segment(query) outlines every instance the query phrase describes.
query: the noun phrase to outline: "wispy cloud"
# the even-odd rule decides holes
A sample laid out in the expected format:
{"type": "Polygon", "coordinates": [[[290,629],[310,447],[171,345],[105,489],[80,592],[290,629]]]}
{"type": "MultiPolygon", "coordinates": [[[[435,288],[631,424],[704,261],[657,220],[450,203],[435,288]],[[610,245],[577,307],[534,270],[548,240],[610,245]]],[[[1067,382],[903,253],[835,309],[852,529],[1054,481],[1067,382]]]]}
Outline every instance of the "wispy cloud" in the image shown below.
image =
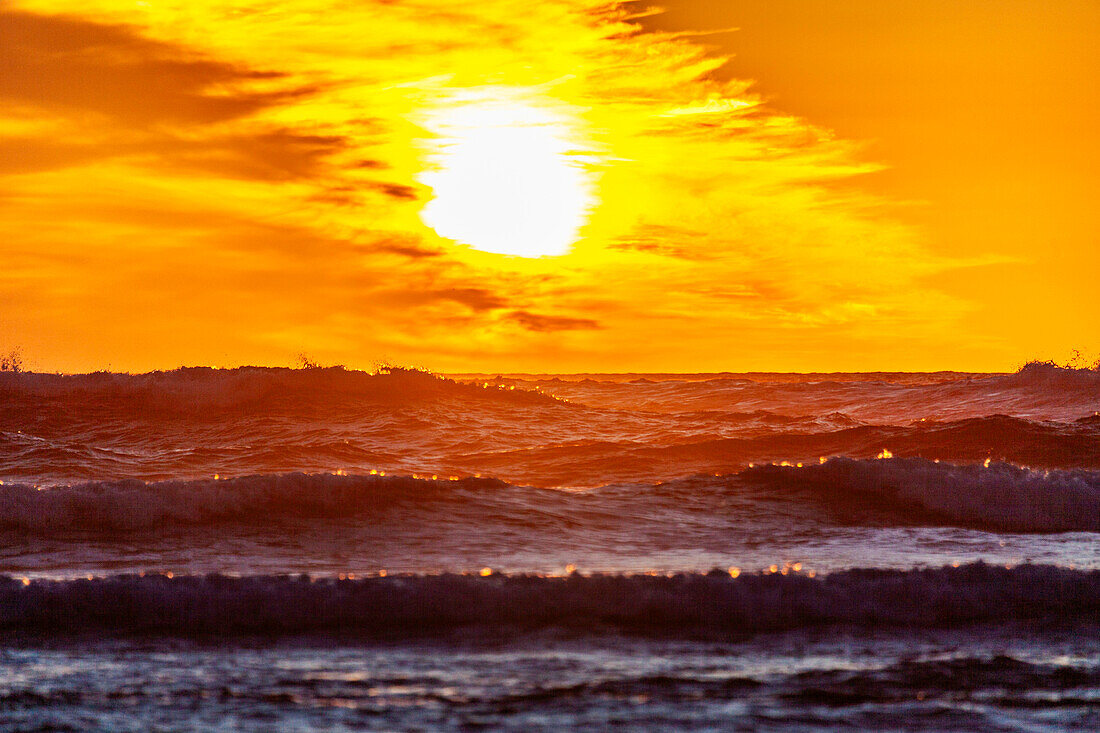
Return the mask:
{"type": "Polygon", "coordinates": [[[526,329],[537,332],[547,332],[577,330],[590,330],[600,328],[599,323],[594,319],[557,316],[534,313],[527,311],[514,311],[508,315],[509,319],[514,321],[526,329]]]}
{"type": "Polygon", "coordinates": [[[0,42],[0,233],[6,264],[0,295],[11,316],[0,327],[0,338],[20,341],[48,367],[76,369],[105,365],[146,368],[185,361],[286,362],[303,350],[343,363],[368,365],[380,354],[444,369],[702,369],[794,366],[852,348],[866,352],[882,334],[906,330],[899,344],[940,337],[960,306],[928,286],[930,276],[958,263],[923,250],[917,233],[889,219],[878,199],[834,183],[872,170],[846,141],[760,103],[748,82],[716,79],[711,72],[722,63],[682,34],[643,33],[629,22],[631,7],[575,0],[537,3],[497,0],[459,7],[446,0],[347,3],[328,0],[120,3],[109,0],[21,0],[3,14],[0,42]],[[437,142],[423,121],[459,91],[519,89],[573,120],[577,157],[596,199],[573,250],[563,257],[525,260],[483,253],[438,237],[418,216],[434,194],[421,175],[437,142]]]}
{"type": "Polygon", "coordinates": [[[204,57],[194,50],[141,35],[136,29],[115,23],[101,23],[77,17],[46,15],[7,10],[0,31],[0,60],[6,71],[0,79],[0,99],[62,113],[100,113],[125,124],[146,125],[157,123],[209,124],[237,118],[309,94],[308,88],[262,90],[258,84],[279,80],[283,75],[279,72],[256,70],[204,57]]]}

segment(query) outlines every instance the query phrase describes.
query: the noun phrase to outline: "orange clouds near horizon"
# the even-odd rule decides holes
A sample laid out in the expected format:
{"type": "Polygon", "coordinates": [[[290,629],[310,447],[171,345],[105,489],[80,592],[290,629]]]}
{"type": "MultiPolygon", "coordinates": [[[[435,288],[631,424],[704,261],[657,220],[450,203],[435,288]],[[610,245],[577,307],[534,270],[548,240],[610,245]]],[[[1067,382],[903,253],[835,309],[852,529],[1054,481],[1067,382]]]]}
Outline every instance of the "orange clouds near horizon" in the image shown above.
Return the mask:
{"type": "MultiPolygon", "coordinates": [[[[1007,369],[1053,350],[1092,347],[1098,306],[1094,300],[1062,316],[1082,325],[1036,340],[1042,321],[1059,318],[1059,303],[1037,302],[1019,328],[979,328],[981,317],[1003,299],[982,273],[1028,261],[1027,248],[943,240],[875,179],[882,167],[859,137],[843,138],[835,121],[769,97],[736,71],[736,34],[721,44],[669,24],[637,5],[566,0],[536,4],[495,0],[469,6],[436,0],[405,2],[142,2],[23,0],[0,9],[0,343],[22,348],[32,367],[48,370],[142,370],[186,365],[287,364],[303,351],[319,360],[366,368],[381,358],[446,371],[622,371],[1007,369]]],[[[1079,230],[1066,251],[1095,261],[1095,230],[1079,230]]],[[[777,30],[768,53],[783,54],[784,40],[777,30]]],[[[1031,303],[1022,289],[1013,302],[1031,303]]]]}

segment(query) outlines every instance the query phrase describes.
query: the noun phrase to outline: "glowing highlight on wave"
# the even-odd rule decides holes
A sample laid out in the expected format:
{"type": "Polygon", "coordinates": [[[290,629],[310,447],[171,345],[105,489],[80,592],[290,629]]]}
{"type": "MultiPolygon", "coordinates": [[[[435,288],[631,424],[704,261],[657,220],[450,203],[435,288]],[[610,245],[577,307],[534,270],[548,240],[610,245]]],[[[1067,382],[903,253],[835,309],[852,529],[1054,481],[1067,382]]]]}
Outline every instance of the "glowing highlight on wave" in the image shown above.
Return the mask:
{"type": "Polygon", "coordinates": [[[578,153],[579,123],[568,114],[524,99],[520,91],[492,89],[466,91],[430,114],[424,125],[434,136],[427,153],[427,168],[419,174],[418,181],[432,189],[433,196],[420,213],[422,221],[441,236],[486,252],[527,257],[564,255],[578,239],[595,201],[583,154],[578,153]]]}

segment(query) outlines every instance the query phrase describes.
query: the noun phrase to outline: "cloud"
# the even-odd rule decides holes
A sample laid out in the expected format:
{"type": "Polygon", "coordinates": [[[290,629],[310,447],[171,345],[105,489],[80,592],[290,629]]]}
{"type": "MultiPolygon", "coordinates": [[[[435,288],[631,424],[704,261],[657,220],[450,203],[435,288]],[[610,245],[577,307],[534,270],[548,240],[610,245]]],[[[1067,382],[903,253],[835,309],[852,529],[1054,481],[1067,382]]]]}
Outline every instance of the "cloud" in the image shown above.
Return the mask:
{"type": "Polygon", "coordinates": [[[430,295],[443,299],[449,300],[463,304],[475,311],[481,311],[499,309],[507,306],[508,302],[507,298],[482,288],[465,287],[467,288],[452,288],[431,292],[430,295]]]}
{"type": "Polygon", "coordinates": [[[161,144],[160,148],[141,151],[160,154],[169,165],[193,168],[225,177],[270,181],[283,181],[316,178],[327,172],[328,158],[347,149],[349,144],[345,137],[302,133],[286,129],[278,129],[250,134],[239,134],[216,136],[201,140],[171,139],[161,144]]]}
{"type": "Polygon", "coordinates": [[[419,197],[415,186],[391,183],[373,181],[366,184],[371,188],[382,193],[391,198],[407,201],[414,201],[419,197]]]}
{"type": "Polygon", "coordinates": [[[593,319],[546,315],[522,310],[518,310],[509,313],[506,317],[529,331],[540,332],[547,332],[581,330],[592,330],[600,328],[600,324],[593,319]]]}
{"type": "MultiPolygon", "coordinates": [[[[59,141],[55,136],[24,136],[0,138],[0,175],[54,170],[112,158],[126,157],[139,164],[143,159],[154,162],[158,168],[201,173],[219,177],[273,182],[320,178],[332,174],[328,159],[347,148],[344,138],[292,132],[288,130],[256,131],[252,134],[215,134],[199,139],[164,131],[136,135],[114,128],[106,139],[84,142],[59,141]]],[[[85,132],[94,132],[95,128],[84,127],[85,132]]]]}
{"type": "Polygon", "coordinates": [[[421,287],[408,287],[406,282],[406,287],[399,290],[390,289],[382,296],[391,303],[406,306],[414,306],[442,302],[457,303],[477,313],[501,309],[509,306],[510,302],[507,297],[484,288],[472,287],[449,287],[443,288],[421,287]]]}
{"type": "Polygon", "coordinates": [[[246,116],[264,108],[297,99],[316,90],[303,87],[291,89],[259,89],[259,85],[281,79],[278,72],[256,70],[203,57],[176,44],[153,40],[124,25],[100,23],[74,17],[43,15],[19,11],[1,11],[0,34],[0,99],[55,111],[81,110],[100,113],[133,126],[161,123],[209,124],[246,116]]]}
{"type": "Polygon", "coordinates": [[[628,234],[617,238],[608,244],[609,248],[622,251],[638,252],[666,257],[693,260],[705,260],[715,258],[715,253],[706,246],[709,237],[707,232],[697,231],[674,225],[650,224],[639,224],[628,234]]]}
{"type": "MultiPolygon", "coordinates": [[[[11,322],[40,340],[41,364],[59,368],[171,366],[182,361],[284,362],[303,350],[333,362],[367,366],[380,354],[444,369],[713,369],[790,366],[790,361],[869,347],[881,333],[904,330],[908,339],[942,339],[958,306],[928,285],[952,261],[928,254],[913,231],[890,219],[877,199],[833,184],[874,169],[824,130],[762,104],[743,81],[716,78],[722,62],[681,34],[641,33],[620,5],[574,0],[530,4],[491,0],[457,9],[451,0],[350,3],[324,0],[128,4],[112,0],[22,0],[0,20],[0,250],[8,270],[0,281],[0,302],[19,304],[11,322]],[[504,105],[524,100],[552,114],[569,139],[570,172],[582,172],[594,200],[574,249],[565,256],[529,260],[496,256],[440,238],[419,217],[424,204],[441,194],[419,182],[443,145],[427,122],[464,94],[504,105]]],[[[477,208],[491,216],[498,201],[477,208]]]]}
{"type": "Polygon", "coordinates": [[[0,138],[0,175],[26,173],[52,170],[81,164],[110,155],[100,146],[73,144],[46,138],[22,136],[16,137],[0,138]]]}
{"type": "Polygon", "coordinates": [[[0,14],[0,104],[10,120],[23,123],[21,134],[0,134],[0,175],[31,173],[84,165],[113,158],[126,158],[133,164],[229,178],[268,181],[284,181],[325,176],[330,157],[348,148],[345,138],[251,120],[258,112],[299,102],[318,91],[318,85],[287,81],[287,74],[219,60],[183,45],[147,38],[136,27],[69,16],[2,10],[0,14]]]}
{"type": "Polygon", "coordinates": [[[412,260],[416,260],[429,258],[434,259],[443,257],[444,253],[437,249],[430,249],[422,246],[415,238],[407,237],[393,237],[372,242],[369,249],[373,253],[398,255],[412,260]]]}

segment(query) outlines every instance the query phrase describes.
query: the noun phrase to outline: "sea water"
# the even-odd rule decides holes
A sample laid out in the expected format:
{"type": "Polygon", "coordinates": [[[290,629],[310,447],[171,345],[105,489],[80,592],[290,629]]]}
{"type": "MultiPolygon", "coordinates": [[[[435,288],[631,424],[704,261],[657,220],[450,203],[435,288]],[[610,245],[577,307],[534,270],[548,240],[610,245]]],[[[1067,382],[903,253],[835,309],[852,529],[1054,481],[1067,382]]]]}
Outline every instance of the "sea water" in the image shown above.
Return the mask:
{"type": "Polygon", "coordinates": [[[1012,374],[433,375],[398,368],[371,375],[342,369],[185,369],[141,375],[0,373],[0,722],[11,730],[357,729],[604,728],[793,730],[1069,730],[1100,725],[1100,373],[1035,364],[1012,374]]]}

